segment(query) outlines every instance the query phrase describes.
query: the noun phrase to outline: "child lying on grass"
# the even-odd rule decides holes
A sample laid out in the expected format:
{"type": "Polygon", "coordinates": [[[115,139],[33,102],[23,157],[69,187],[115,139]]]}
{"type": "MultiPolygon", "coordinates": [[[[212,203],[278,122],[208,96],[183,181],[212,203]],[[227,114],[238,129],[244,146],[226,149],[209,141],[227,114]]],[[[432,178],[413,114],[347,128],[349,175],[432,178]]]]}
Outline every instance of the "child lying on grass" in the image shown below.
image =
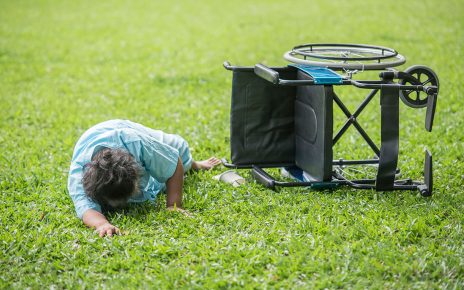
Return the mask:
{"type": "Polygon", "coordinates": [[[184,174],[189,170],[208,170],[219,164],[220,160],[214,157],[201,161],[193,160],[186,141],[178,135],[167,134],[161,131],[151,129],[136,123],[125,120],[111,120],[93,126],[82,135],[75,146],[68,178],[68,190],[73,201],[77,215],[87,227],[95,228],[101,237],[107,235],[120,234],[119,229],[111,224],[102,213],[105,210],[125,207],[129,203],[143,202],[149,200],[154,200],[160,191],[166,191],[166,206],[168,210],[177,210],[182,212],[182,191],[184,174]]]}

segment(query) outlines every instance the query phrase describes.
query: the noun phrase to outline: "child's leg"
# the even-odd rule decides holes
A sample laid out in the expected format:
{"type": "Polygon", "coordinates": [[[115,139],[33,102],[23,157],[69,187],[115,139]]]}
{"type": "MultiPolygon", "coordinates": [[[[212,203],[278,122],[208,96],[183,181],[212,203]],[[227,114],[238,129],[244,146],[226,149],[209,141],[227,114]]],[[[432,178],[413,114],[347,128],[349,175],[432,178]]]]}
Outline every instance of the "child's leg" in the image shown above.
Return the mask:
{"type": "Polygon", "coordinates": [[[185,173],[191,169],[196,170],[209,170],[218,165],[222,163],[218,158],[212,157],[206,160],[198,161],[193,160],[189,147],[188,142],[182,137],[178,135],[165,133],[161,131],[152,129],[136,123],[133,123],[130,125],[150,135],[158,140],[162,140],[167,144],[175,148],[179,151],[179,156],[182,162],[185,173]]]}
{"type": "Polygon", "coordinates": [[[127,127],[131,128],[148,135],[178,150],[179,152],[179,157],[181,158],[182,164],[184,168],[184,174],[191,169],[193,161],[189,148],[187,141],[182,137],[178,135],[166,133],[160,130],[156,130],[137,123],[126,120],[125,123],[127,127]]]}
{"type": "Polygon", "coordinates": [[[165,136],[169,135],[172,139],[171,143],[176,145],[174,146],[179,150],[179,154],[184,168],[184,174],[191,169],[196,170],[209,170],[218,165],[222,163],[218,158],[214,157],[210,157],[209,159],[200,161],[195,161],[192,156],[187,141],[178,135],[166,134],[165,136]]]}

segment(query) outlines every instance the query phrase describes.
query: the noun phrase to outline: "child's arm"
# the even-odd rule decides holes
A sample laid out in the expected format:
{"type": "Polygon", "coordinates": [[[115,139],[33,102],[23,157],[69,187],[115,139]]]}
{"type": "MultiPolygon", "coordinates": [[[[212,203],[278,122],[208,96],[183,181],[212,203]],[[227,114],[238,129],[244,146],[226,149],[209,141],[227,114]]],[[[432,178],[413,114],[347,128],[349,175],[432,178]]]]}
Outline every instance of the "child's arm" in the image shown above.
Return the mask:
{"type": "Polygon", "coordinates": [[[172,177],[167,180],[166,185],[166,194],[167,192],[166,201],[166,207],[169,209],[177,208],[182,209],[182,201],[183,179],[183,174],[184,174],[182,162],[179,157],[176,169],[172,177]]]}
{"type": "Polygon", "coordinates": [[[99,212],[95,210],[91,209],[88,209],[83,215],[82,219],[85,225],[91,228],[95,228],[97,232],[98,232],[100,237],[105,237],[103,236],[107,235],[111,237],[114,234],[120,234],[120,230],[116,227],[109,223],[105,216],[99,212]]]}

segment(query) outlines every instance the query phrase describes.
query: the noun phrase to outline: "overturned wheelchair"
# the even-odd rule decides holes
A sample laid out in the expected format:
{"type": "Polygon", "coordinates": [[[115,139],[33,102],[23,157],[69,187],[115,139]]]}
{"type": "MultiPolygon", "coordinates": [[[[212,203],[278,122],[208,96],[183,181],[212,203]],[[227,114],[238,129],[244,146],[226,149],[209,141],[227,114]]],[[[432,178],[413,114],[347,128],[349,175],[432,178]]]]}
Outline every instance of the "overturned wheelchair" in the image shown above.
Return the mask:
{"type": "Polygon", "coordinates": [[[301,186],[317,188],[331,188],[341,185],[346,185],[360,189],[374,189],[379,191],[402,190],[418,190],[424,196],[432,195],[433,184],[432,169],[432,155],[425,149],[424,182],[405,178],[399,179],[398,159],[399,149],[399,99],[412,108],[426,108],[425,129],[430,132],[433,124],[439,86],[438,76],[427,66],[411,66],[403,72],[392,68],[405,63],[406,59],[393,49],[378,46],[349,44],[306,44],[295,47],[283,55],[291,64],[285,67],[268,67],[260,63],[252,67],[233,66],[226,62],[223,67],[233,72],[231,109],[230,120],[231,163],[222,160],[227,168],[251,168],[253,177],[268,188],[301,186]],[[371,159],[350,160],[346,159],[333,159],[333,147],[352,125],[373,151],[375,157],[371,159]],[[358,122],[358,117],[366,107],[378,95],[380,95],[380,149],[358,122]],[[368,94],[352,113],[334,91],[334,87],[349,85],[368,90],[368,94]],[[351,166],[372,166],[376,169],[375,178],[349,178],[344,169],[351,166]],[[282,167],[295,181],[280,181],[271,176],[264,168],[282,167]],[[334,135],[333,106],[335,102],[347,119],[334,135]],[[354,80],[352,75],[367,70],[379,70],[379,80],[354,80]]]}

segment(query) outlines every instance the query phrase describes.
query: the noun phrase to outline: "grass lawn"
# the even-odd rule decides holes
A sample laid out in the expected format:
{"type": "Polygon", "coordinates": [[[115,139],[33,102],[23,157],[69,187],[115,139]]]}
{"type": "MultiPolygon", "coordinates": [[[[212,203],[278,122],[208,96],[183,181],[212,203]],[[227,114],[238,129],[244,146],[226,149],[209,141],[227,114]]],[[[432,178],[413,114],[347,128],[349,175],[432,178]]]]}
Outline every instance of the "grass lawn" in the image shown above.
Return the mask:
{"type": "MultiPolygon", "coordinates": [[[[0,1],[0,288],[24,289],[67,288],[260,288],[379,288],[464,289],[464,187],[464,112],[464,57],[464,3],[460,1],[340,1],[39,1],[0,1]],[[74,144],[87,127],[107,119],[124,118],[183,136],[188,140],[197,159],[212,156],[229,157],[229,117],[231,73],[222,68],[223,61],[249,66],[259,62],[271,65],[286,65],[281,55],[295,45],[310,42],[368,43],[395,48],[409,60],[401,69],[417,64],[428,65],[439,75],[441,85],[433,133],[424,131],[425,109],[417,110],[401,105],[400,167],[405,175],[421,179],[424,147],[429,148],[434,155],[434,196],[425,199],[416,192],[380,192],[342,188],[332,191],[320,191],[294,188],[272,191],[255,184],[247,171],[241,171],[249,183],[238,188],[216,182],[211,177],[226,169],[188,175],[184,189],[185,207],[193,214],[192,218],[164,211],[164,196],[154,204],[143,204],[109,216],[110,221],[125,231],[126,235],[101,239],[77,219],[66,188],[67,174],[74,144]]],[[[367,157],[356,133],[336,147],[335,157],[367,157]]],[[[378,101],[358,119],[379,142],[378,101]]],[[[367,92],[349,88],[336,90],[352,110],[367,92]]],[[[337,127],[343,119],[340,111],[335,110],[337,127]]],[[[363,73],[356,78],[376,77],[375,73],[363,73]]]]}

